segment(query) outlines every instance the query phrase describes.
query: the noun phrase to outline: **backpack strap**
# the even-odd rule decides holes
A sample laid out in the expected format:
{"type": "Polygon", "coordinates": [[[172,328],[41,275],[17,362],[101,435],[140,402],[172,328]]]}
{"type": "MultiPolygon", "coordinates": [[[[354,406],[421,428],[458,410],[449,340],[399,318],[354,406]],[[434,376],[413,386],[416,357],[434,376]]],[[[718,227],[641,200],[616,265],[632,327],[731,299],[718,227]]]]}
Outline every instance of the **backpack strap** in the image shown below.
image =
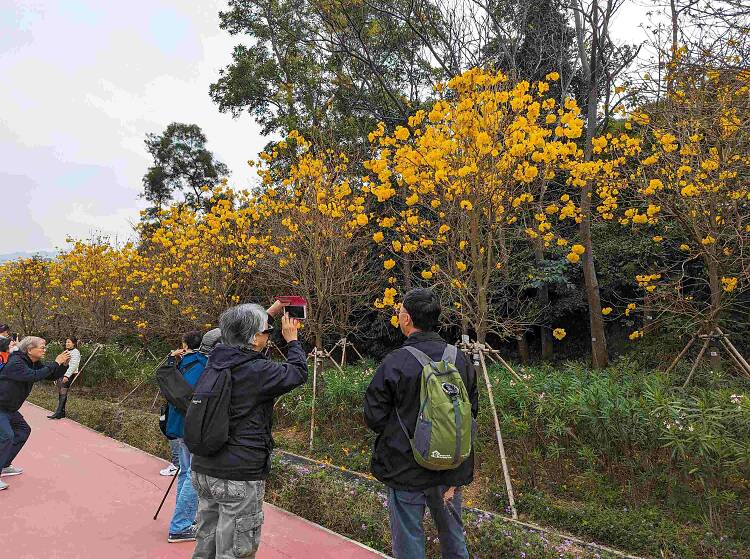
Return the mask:
{"type": "Polygon", "coordinates": [[[404,346],[404,348],[413,356],[417,359],[422,367],[433,364],[433,360],[429,356],[423,352],[411,346],[404,346]]]}
{"type": "Polygon", "coordinates": [[[447,344],[444,351],[443,355],[441,359],[442,360],[454,365],[456,364],[457,354],[457,347],[451,344],[447,344]]]}

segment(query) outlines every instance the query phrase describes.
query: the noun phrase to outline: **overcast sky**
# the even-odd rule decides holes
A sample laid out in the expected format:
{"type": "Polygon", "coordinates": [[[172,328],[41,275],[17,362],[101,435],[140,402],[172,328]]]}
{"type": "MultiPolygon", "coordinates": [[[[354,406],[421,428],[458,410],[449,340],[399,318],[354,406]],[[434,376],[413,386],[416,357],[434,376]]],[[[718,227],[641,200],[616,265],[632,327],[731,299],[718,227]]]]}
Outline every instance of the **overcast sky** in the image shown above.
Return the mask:
{"type": "MultiPolygon", "coordinates": [[[[95,233],[109,234],[123,241],[132,235],[132,227],[145,203],[138,199],[143,175],[150,162],[143,143],[147,132],[159,133],[172,121],[198,124],[207,136],[209,147],[232,171],[230,182],[238,188],[251,185],[254,175],[247,164],[267,142],[250,116],[235,119],[220,113],[208,96],[208,85],[216,80],[219,70],[230,62],[232,47],[239,41],[219,29],[218,13],[227,2],[214,0],[119,0],[0,0],[0,171],[0,184],[5,195],[0,252],[48,250],[64,246],[66,235],[85,238],[95,233]]],[[[631,6],[619,19],[618,34],[632,41],[644,11],[631,6]]]]}

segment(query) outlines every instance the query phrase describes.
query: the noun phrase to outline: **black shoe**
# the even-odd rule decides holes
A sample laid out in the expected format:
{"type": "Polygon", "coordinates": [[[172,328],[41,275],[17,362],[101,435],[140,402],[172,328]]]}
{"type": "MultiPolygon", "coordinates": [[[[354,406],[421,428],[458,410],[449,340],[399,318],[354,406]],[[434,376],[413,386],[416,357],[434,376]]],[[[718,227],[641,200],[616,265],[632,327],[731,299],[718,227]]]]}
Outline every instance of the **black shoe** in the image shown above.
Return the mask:
{"type": "Polygon", "coordinates": [[[63,396],[59,394],[58,401],[58,405],[57,409],[54,414],[48,416],[48,419],[61,419],[66,417],[65,411],[65,407],[67,398],[67,395],[63,396]]]}
{"type": "Polygon", "coordinates": [[[196,540],[196,528],[194,525],[182,532],[177,534],[169,534],[167,542],[171,543],[191,542],[196,540]]]}

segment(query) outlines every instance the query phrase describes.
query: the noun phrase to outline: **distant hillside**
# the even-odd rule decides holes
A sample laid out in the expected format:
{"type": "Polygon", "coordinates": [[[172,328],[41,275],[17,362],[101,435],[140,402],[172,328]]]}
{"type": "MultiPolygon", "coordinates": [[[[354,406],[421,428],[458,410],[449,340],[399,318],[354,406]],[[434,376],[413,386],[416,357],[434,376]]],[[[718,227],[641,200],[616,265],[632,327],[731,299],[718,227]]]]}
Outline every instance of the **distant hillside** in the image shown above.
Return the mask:
{"type": "Polygon", "coordinates": [[[17,252],[5,254],[0,254],[0,262],[4,262],[21,258],[28,258],[37,255],[43,258],[48,259],[52,259],[57,255],[57,251],[37,251],[33,252],[17,252]]]}

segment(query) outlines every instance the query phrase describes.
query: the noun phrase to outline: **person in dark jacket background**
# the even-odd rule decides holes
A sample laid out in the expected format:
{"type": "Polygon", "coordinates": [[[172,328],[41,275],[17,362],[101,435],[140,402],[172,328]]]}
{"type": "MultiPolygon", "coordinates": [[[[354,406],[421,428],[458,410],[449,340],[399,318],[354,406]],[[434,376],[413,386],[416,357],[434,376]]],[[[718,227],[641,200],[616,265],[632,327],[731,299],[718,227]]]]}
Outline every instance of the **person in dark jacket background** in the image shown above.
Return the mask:
{"type": "MultiPolygon", "coordinates": [[[[168,534],[168,542],[175,543],[195,540],[195,529],[193,525],[197,513],[198,497],[192,484],[191,475],[191,454],[184,441],[184,429],[185,415],[169,403],[167,415],[166,434],[170,439],[170,445],[178,457],[178,464],[179,468],[176,495],[176,503],[172,518],[170,522],[168,534]]],[[[168,358],[168,364],[176,366],[190,386],[195,387],[203,371],[207,361],[207,357],[197,351],[201,344],[202,337],[200,331],[194,330],[184,334],[181,339],[182,347],[171,352],[168,358]]]]}
{"type": "Polygon", "coordinates": [[[282,337],[287,341],[287,359],[285,363],[275,363],[262,354],[272,329],[268,319],[281,313],[283,306],[277,301],[267,311],[255,304],[245,304],[230,308],[218,319],[223,342],[215,346],[206,367],[230,368],[231,372],[231,391],[229,441],[219,452],[211,456],[192,456],[192,480],[199,497],[197,521],[197,542],[193,559],[254,558],[258,549],[263,518],[262,506],[266,479],[270,471],[270,457],[273,446],[272,425],[274,399],[305,383],[308,375],[306,353],[297,338],[297,321],[284,314],[281,320],[282,337]]]}
{"type": "MultiPolygon", "coordinates": [[[[20,475],[24,470],[11,464],[28,439],[31,431],[30,427],[18,411],[30,393],[35,382],[46,379],[56,380],[64,376],[70,356],[67,350],[59,354],[55,359],[54,363],[46,364],[42,361],[46,351],[46,341],[40,337],[26,336],[18,345],[18,351],[11,353],[6,364],[0,371],[0,467],[2,476],[20,475]]],[[[8,484],[0,480],[0,490],[7,489],[8,484]]]]}
{"type": "MultiPolygon", "coordinates": [[[[390,352],[377,369],[365,395],[364,413],[367,424],[377,434],[370,468],[374,476],[388,487],[388,505],[392,536],[393,555],[397,559],[425,559],[425,544],[423,522],[425,507],[429,507],[438,530],[443,559],[469,559],[461,522],[462,496],[461,487],[473,482],[474,452],[455,469],[438,471],[425,469],[416,462],[408,439],[397,419],[397,410],[412,438],[420,406],[420,388],[422,365],[404,346],[411,346],[422,351],[435,361],[440,361],[447,344],[435,331],[438,327],[441,308],[437,296],[430,289],[414,289],[405,294],[398,317],[400,329],[407,338],[402,347],[390,352]]],[[[457,351],[456,365],[469,395],[474,420],[478,412],[478,397],[475,371],[470,361],[462,352],[457,351]]]]}

